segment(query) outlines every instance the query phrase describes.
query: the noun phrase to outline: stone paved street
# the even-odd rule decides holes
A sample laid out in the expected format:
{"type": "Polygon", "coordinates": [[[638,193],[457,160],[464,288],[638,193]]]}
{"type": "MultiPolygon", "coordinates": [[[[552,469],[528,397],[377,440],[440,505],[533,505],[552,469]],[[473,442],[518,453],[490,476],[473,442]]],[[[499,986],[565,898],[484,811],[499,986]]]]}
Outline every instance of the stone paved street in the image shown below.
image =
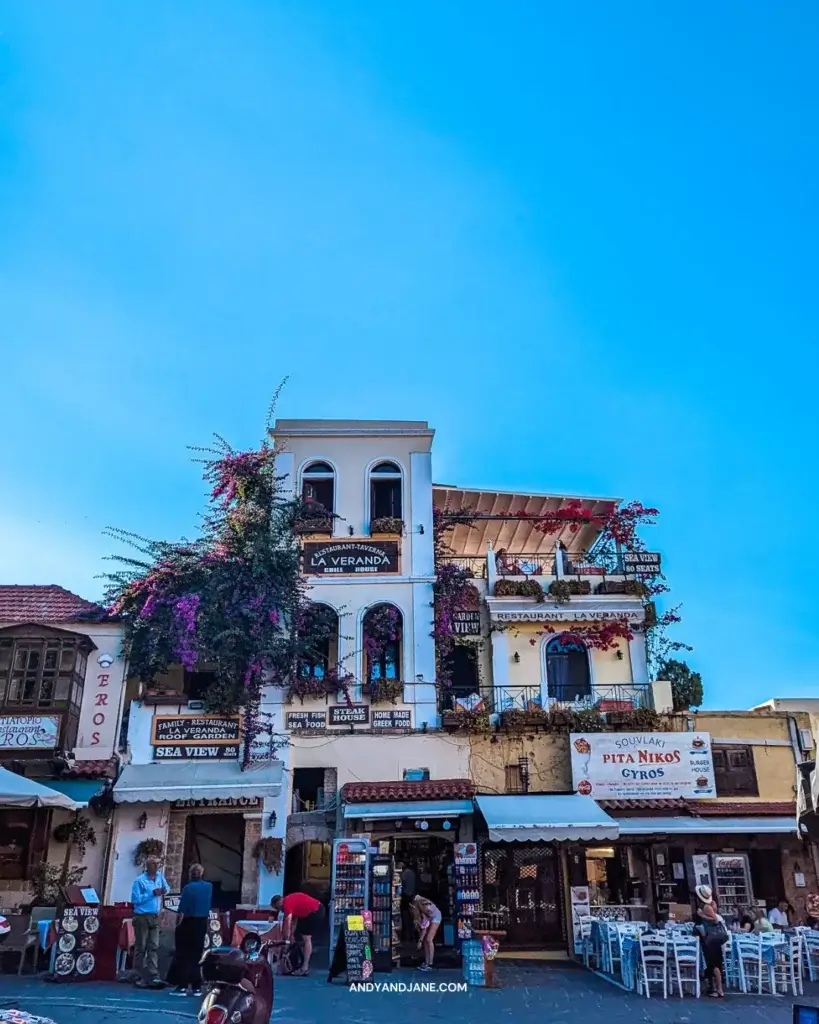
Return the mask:
{"type": "MultiPolygon", "coordinates": [[[[503,988],[491,991],[474,988],[465,993],[352,993],[342,984],[327,985],[323,971],[307,979],[277,978],[273,1024],[310,1024],[315,1021],[331,1021],[335,1024],[417,1024],[421,1013],[426,1020],[470,1021],[476,1024],[566,1022],[589,1024],[632,1024],[639,1022],[673,1024],[791,1024],[792,999],[735,995],[724,1000],[644,1000],[580,969],[565,966],[514,964],[507,961],[499,965],[503,988]]],[[[0,1008],[13,1006],[52,1018],[59,1024],[147,1024],[152,1019],[185,1022],[193,1021],[198,1007],[193,999],[178,999],[165,992],[149,993],[114,984],[98,984],[57,986],[34,980],[0,975],[0,1008]]],[[[461,981],[458,971],[439,971],[430,977],[407,970],[377,979],[413,983],[461,981]]],[[[819,1006],[819,984],[808,986],[803,1002],[819,1006]]]]}

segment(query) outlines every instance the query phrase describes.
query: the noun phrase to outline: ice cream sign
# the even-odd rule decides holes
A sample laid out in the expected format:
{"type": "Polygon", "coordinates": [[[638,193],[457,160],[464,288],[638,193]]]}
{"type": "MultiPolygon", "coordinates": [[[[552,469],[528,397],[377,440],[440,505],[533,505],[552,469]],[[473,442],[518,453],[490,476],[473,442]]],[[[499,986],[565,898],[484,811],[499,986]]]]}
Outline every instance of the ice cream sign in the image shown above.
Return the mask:
{"type": "Polygon", "coordinates": [[[703,799],[716,797],[710,737],[708,733],[606,733],[572,734],[570,738],[573,785],[577,792],[599,800],[614,799],[673,799],[684,797],[703,799]]]}

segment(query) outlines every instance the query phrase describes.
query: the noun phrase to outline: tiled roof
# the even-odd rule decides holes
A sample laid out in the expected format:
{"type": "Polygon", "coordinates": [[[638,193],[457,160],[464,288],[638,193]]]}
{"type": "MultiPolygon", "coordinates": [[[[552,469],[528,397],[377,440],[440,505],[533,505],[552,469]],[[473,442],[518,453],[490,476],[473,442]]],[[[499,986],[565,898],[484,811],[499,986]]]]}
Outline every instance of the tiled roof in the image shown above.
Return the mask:
{"type": "Polygon", "coordinates": [[[107,778],[112,779],[116,778],[118,766],[116,756],[109,759],[90,760],[73,762],[63,772],[61,778],[66,779],[92,778],[97,779],[107,778]]]}
{"type": "Polygon", "coordinates": [[[722,815],[731,817],[742,816],[791,816],[796,814],[796,805],[794,801],[784,802],[733,802],[711,801],[687,801],[691,813],[697,816],[718,816],[722,815]]]}
{"type": "Polygon", "coordinates": [[[366,782],[346,783],[341,790],[341,799],[346,802],[370,802],[403,800],[470,799],[475,793],[473,782],[468,779],[452,779],[448,780],[366,782]]]}
{"type": "Polygon", "coordinates": [[[648,810],[655,811],[666,815],[676,813],[686,814],[688,809],[685,799],[628,799],[602,800],[598,801],[600,807],[607,811],[626,812],[630,811],[641,812],[648,810]]]}
{"type": "Polygon", "coordinates": [[[85,600],[73,593],[57,585],[0,585],[0,623],[61,623],[87,621],[97,621],[106,617],[105,609],[99,605],[85,600]]]}

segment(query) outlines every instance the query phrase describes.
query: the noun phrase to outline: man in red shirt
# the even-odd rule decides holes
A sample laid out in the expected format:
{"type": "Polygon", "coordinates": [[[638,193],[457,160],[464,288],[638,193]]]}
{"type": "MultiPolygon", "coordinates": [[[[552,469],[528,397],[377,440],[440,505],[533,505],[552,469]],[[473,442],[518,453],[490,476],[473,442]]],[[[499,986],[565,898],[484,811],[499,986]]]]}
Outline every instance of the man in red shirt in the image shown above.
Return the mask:
{"type": "Polygon", "coordinates": [[[293,939],[297,926],[299,935],[303,937],[304,949],[304,963],[300,971],[296,972],[297,976],[304,976],[308,974],[312,950],[312,938],[322,926],[325,915],[324,906],[317,900],[305,893],[295,892],[285,896],[274,896],[271,901],[271,908],[276,913],[282,912],[284,916],[282,931],[282,937],[285,941],[293,939]]]}

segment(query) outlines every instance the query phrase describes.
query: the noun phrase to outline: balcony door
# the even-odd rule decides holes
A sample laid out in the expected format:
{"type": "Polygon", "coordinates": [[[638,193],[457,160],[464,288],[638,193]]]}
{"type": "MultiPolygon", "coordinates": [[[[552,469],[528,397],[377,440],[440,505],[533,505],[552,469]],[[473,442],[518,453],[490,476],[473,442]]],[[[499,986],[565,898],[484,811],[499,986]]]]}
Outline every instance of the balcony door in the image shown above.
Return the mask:
{"type": "Polygon", "coordinates": [[[582,642],[555,637],[547,643],[545,652],[547,695],[550,700],[565,703],[581,703],[590,698],[592,693],[589,654],[588,650],[582,642]]]}

